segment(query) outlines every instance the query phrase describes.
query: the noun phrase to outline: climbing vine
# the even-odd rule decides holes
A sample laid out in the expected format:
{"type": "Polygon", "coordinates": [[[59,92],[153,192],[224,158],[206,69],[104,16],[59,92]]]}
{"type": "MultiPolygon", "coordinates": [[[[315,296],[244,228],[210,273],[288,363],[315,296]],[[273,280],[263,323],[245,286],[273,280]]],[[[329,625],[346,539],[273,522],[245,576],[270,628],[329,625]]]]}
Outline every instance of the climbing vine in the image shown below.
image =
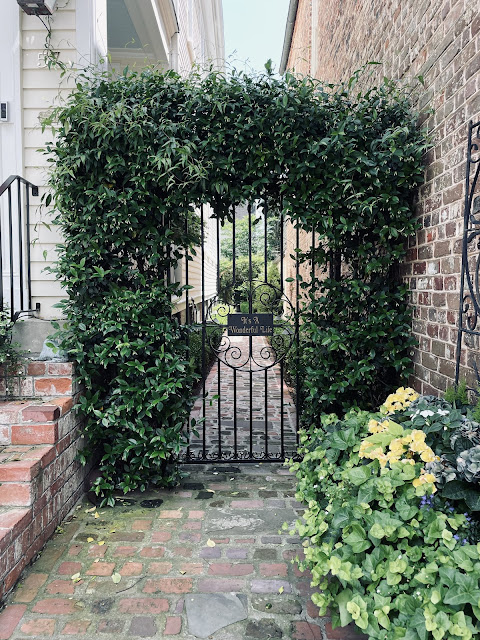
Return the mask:
{"type": "Polygon", "coordinates": [[[388,388],[408,372],[409,322],[404,288],[394,276],[393,264],[404,256],[404,238],[415,231],[411,205],[412,190],[421,182],[421,160],[425,144],[405,95],[390,82],[360,94],[353,86],[325,87],[314,80],[287,74],[281,80],[268,71],[254,78],[240,73],[194,73],[185,79],[172,71],[163,73],[150,69],[114,76],[104,73],[78,75],[74,92],[46,119],[45,126],[53,126],[57,137],[46,149],[53,163],[50,183],[57,220],[64,237],[55,271],[64,284],[67,299],[61,304],[69,328],[63,340],[85,389],[80,408],[85,418],[90,451],[100,452],[102,474],[96,490],[111,501],[113,489],[143,488],[148,480],[168,480],[166,464],[184,443],[194,377],[183,329],[172,316],[172,298],[182,292],[179,285],[169,284],[166,274],[188,250],[199,244],[199,225],[195,207],[208,202],[223,222],[231,220],[233,205],[263,197],[271,209],[283,210],[302,231],[317,233],[316,251],[302,253],[300,261],[316,261],[317,279],[300,283],[306,302],[302,327],[302,350],[298,358],[305,415],[312,420],[325,406],[350,400],[370,403],[380,387],[388,388]]]}

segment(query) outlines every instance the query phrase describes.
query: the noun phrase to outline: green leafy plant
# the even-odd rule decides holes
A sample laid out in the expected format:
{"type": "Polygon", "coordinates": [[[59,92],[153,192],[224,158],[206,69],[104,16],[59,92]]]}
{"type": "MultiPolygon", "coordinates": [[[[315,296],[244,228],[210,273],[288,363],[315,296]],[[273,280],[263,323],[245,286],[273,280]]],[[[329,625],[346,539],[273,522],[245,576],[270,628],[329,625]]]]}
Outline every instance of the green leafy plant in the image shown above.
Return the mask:
{"type": "Polygon", "coordinates": [[[297,497],[308,505],[303,520],[296,523],[295,531],[305,538],[305,565],[311,569],[315,586],[320,590],[311,597],[323,613],[329,608],[334,626],[344,626],[352,621],[372,639],[439,640],[443,638],[480,638],[479,580],[480,576],[480,546],[471,541],[468,519],[463,513],[456,512],[435,490],[435,477],[425,470],[426,462],[434,454],[425,442],[426,434],[409,423],[396,423],[396,416],[352,410],[342,420],[333,415],[322,415],[320,429],[312,429],[302,437],[304,459],[290,467],[298,477],[297,497]]]}
{"type": "Polygon", "coordinates": [[[469,401],[466,381],[462,381],[457,385],[448,387],[446,391],[444,396],[446,401],[453,405],[469,405],[469,401]]]}
{"type": "Polygon", "coordinates": [[[171,478],[168,466],[183,445],[195,378],[188,351],[185,329],[175,321],[172,299],[183,294],[181,285],[169,282],[169,273],[188,252],[191,258],[201,239],[198,208],[208,203],[221,223],[232,221],[232,206],[261,200],[270,212],[281,212],[308,234],[314,231],[318,240],[314,252],[300,255],[301,262],[316,262],[318,274],[326,270],[331,277],[301,285],[310,302],[304,312],[301,360],[305,414],[311,424],[326,407],[343,406],[347,400],[370,405],[380,393],[409,371],[409,315],[406,304],[406,290],[394,277],[394,263],[405,254],[405,238],[415,230],[411,206],[411,192],[422,180],[422,155],[427,147],[405,94],[389,82],[361,93],[349,86],[333,87],[288,73],[280,80],[269,69],[254,78],[241,73],[195,72],[187,77],[151,69],[117,75],[93,70],[76,72],[74,89],[43,123],[54,128],[55,140],[45,147],[53,167],[45,205],[53,204],[64,239],[54,271],[69,297],[61,305],[69,328],[61,345],[76,363],[77,374],[86,391],[79,407],[86,421],[89,451],[99,453],[101,476],[95,488],[110,503],[115,487],[126,491],[171,478]]]}
{"type": "Polygon", "coordinates": [[[0,311],[0,365],[3,371],[3,376],[5,380],[5,391],[7,396],[14,395],[13,376],[18,376],[21,358],[20,345],[12,340],[12,331],[14,324],[10,317],[10,312],[7,308],[0,311]]]}

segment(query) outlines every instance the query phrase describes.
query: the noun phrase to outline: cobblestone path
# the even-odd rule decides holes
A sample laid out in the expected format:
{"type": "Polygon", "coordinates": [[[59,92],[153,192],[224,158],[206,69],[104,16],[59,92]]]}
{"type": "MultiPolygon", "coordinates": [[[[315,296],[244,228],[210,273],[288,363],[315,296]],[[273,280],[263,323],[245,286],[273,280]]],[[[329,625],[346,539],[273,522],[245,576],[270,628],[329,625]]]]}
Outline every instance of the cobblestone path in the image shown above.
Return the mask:
{"type": "Polygon", "coordinates": [[[196,620],[191,605],[198,595],[204,599],[204,619],[212,621],[219,615],[218,601],[223,597],[236,598],[244,606],[245,618],[209,634],[210,640],[346,640],[360,637],[350,628],[332,630],[328,618],[317,618],[317,608],[310,602],[310,575],[300,572],[293,559],[302,556],[301,540],[281,530],[283,522],[291,523],[302,514],[302,506],[294,498],[295,478],[280,464],[207,465],[184,466],[189,474],[178,488],[129,495],[124,504],[113,508],[97,509],[85,500],[47,545],[35,563],[27,569],[0,615],[0,640],[26,640],[31,638],[78,639],[177,638],[181,640],[195,640],[190,627],[196,620]]]}
{"type": "MultiPolygon", "coordinates": [[[[250,363],[246,362],[249,352],[249,337],[230,337],[230,356],[221,355],[219,361],[214,363],[206,381],[207,400],[205,404],[205,428],[199,428],[199,438],[192,433],[190,441],[190,451],[197,457],[203,450],[203,443],[205,439],[205,452],[208,458],[218,458],[220,453],[223,458],[262,458],[266,455],[274,457],[292,456],[297,449],[296,424],[296,411],[290,390],[281,375],[281,364],[273,364],[270,346],[265,337],[252,337],[253,369],[250,373],[250,363]],[[264,371],[263,366],[271,367],[264,371]]],[[[203,399],[198,398],[191,416],[197,419],[203,417],[203,399]]]]}

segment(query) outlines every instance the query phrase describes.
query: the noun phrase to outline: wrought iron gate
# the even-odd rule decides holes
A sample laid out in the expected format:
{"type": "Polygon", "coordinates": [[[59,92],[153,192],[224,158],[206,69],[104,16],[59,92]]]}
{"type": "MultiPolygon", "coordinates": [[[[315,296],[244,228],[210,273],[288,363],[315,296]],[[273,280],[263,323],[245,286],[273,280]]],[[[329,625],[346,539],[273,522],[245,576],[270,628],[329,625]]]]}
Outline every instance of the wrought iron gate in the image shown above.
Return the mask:
{"type": "Polygon", "coordinates": [[[460,291],[455,381],[458,385],[460,374],[460,368],[462,361],[462,341],[468,348],[468,363],[466,359],[462,363],[474,369],[477,385],[468,384],[475,392],[479,391],[474,386],[480,385],[480,377],[478,362],[480,356],[479,343],[480,331],[478,324],[480,313],[480,206],[480,197],[478,193],[480,169],[480,122],[474,123],[470,121],[468,131],[467,155],[465,186],[464,222],[462,254],[462,267],[460,291]]]}
{"type": "Polygon", "coordinates": [[[298,359],[300,290],[299,233],[281,212],[270,212],[265,202],[232,208],[232,222],[223,225],[207,205],[200,210],[201,246],[195,256],[187,257],[182,273],[184,282],[190,286],[185,295],[185,312],[181,319],[189,326],[190,340],[201,341],[202,367],[202,382],[192,415],[195,426],[189,430],[189,445],[180,458],[190,462],[281,461],[297,455],[299,414],[294,404],[299,385],[298,366],[293,380],[287,376],[286,361],[298,359]],[[221,258],[227,253],[226,244],[231,256],[229,268],[225,269],[221,258]]]}

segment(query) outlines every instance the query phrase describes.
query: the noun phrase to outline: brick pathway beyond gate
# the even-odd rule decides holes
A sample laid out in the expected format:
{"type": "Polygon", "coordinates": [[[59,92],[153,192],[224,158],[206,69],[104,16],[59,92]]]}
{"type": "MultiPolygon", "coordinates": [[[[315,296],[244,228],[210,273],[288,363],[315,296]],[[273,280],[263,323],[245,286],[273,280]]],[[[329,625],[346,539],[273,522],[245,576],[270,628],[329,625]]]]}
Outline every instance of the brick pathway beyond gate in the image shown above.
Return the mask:
{"type": "MultiPolygon", "coordinates": [[[[280,363],[275,364],[265,371],[260,367],[272,365],[271,350],[265,337],[252,337],[252,348],[254,360],[253,371],[250,379],[250,369],[246,362],[249,352],[249,339],[245,337],[230,337],[231,348],[227,357],[221,352],[218,360],[213,365],[207,378],[205,388],[208,395],[205,404],[205,435],[203,431],[203,426],[199,428],[199,438],[192,434],[190,441],[190,450],[196,457],[202,453],[204,438],[206,458],[211,459],[219,458],[219,450],[224,458],[262,458],[266,452],[271,455],[279,457],[283,449],[284,457],[291,457],[297,449],[296,424],[296,411],[290,390],[281,376],[280,363]],[[232,368],[232,364],[239,368],[232,368]],[[236,387],[236,398],[234,393],[236,387]]],[[[191,415],[197,419],[203,417],[203,399],[198,397],[191,415]]]]}

